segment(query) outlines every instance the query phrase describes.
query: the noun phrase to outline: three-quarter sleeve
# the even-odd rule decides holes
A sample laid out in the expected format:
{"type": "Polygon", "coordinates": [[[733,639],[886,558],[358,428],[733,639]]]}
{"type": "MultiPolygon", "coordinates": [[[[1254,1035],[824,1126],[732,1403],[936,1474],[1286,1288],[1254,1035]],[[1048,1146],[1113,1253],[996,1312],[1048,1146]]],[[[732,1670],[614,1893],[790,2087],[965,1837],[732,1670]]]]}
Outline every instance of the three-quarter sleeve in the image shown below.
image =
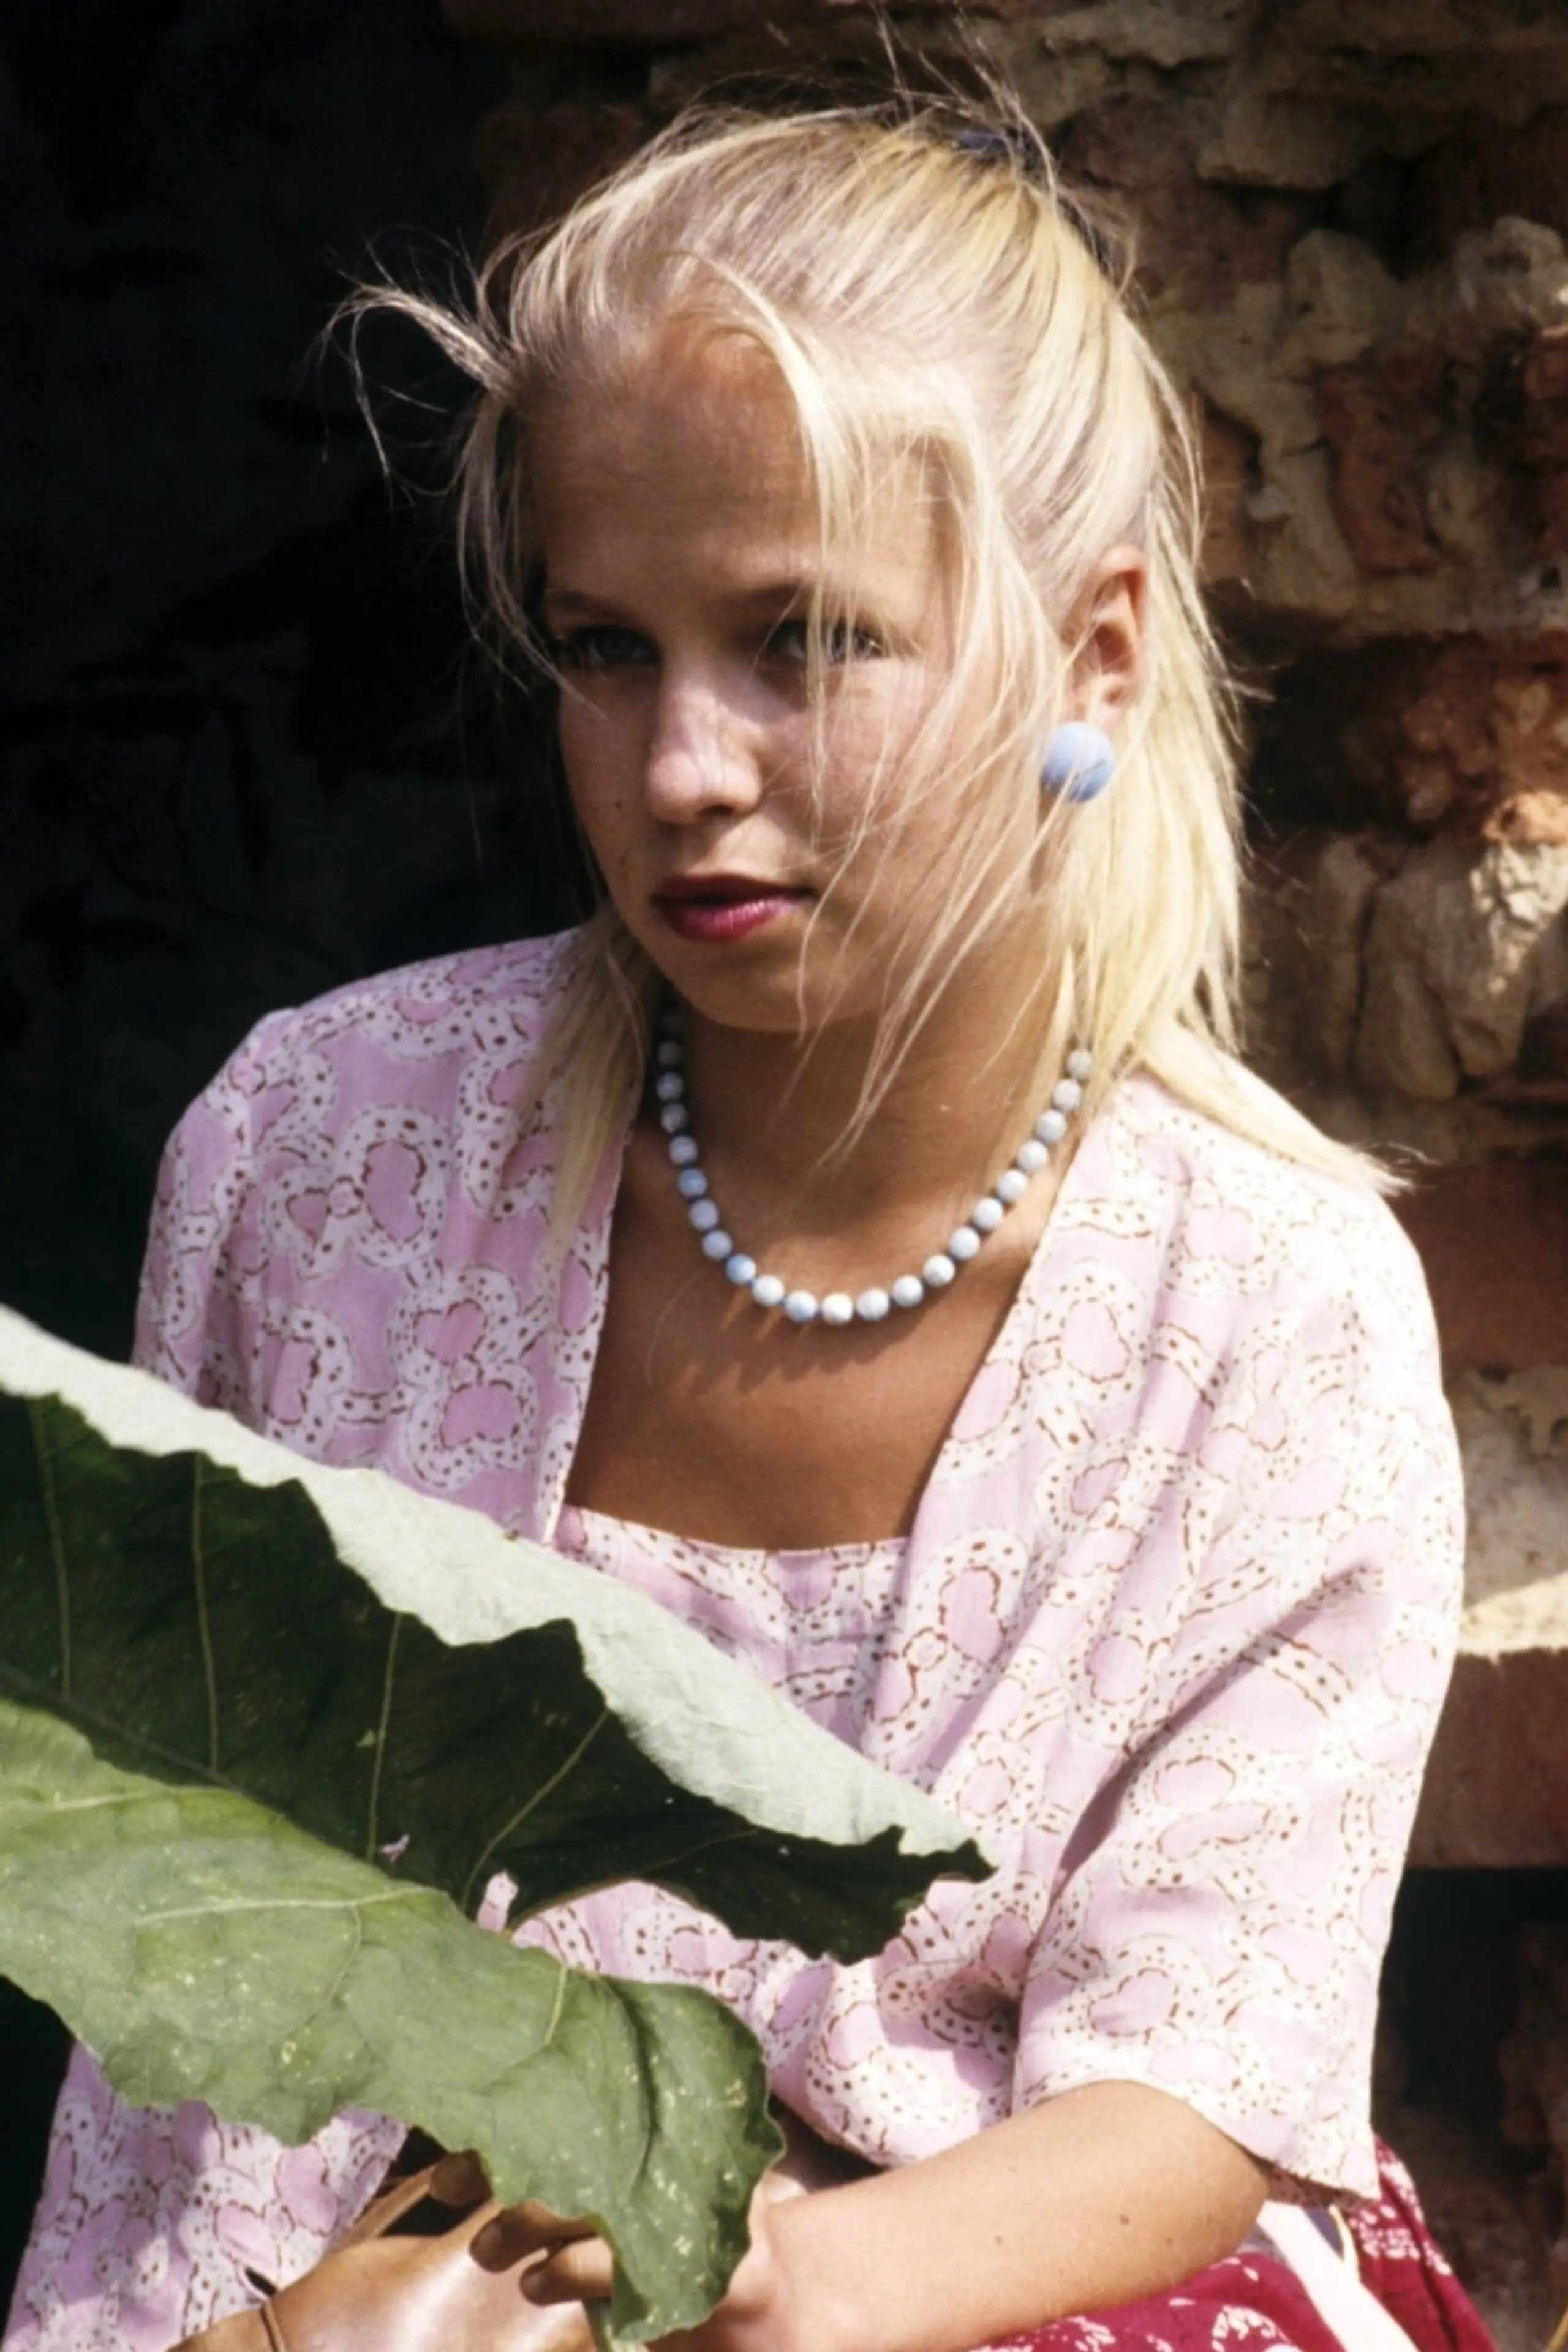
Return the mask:
{"type": "Polygon", "coordinates": [[[1346,1263],[1341,1280],[1304,1303],[1288,1284],[1245,1321],[1192,1461],[1184,1502],[1194,1523],[1213,1514],[1156,1662],[1100,1647],[1096,1664],[1110,1676],[1152,1671],[1152,1720],[1068,1843],[1051,1904],[1032,1948],[1021,2008],[1015,2096],[1021,2105],[1107,2075],[1143,2082],[1181,2097],[1277,2169],[1282,2193],[1375,2189],[1368,2103],[1379,1969],[1420,1781],[1450,1665],[1460,1593],[1462,1510],[1456,1451],[1437,1379],[1435,1339],[1417,1268],[1389,1219],[1377,1215],[1375,1263],[1346,1263]]]}

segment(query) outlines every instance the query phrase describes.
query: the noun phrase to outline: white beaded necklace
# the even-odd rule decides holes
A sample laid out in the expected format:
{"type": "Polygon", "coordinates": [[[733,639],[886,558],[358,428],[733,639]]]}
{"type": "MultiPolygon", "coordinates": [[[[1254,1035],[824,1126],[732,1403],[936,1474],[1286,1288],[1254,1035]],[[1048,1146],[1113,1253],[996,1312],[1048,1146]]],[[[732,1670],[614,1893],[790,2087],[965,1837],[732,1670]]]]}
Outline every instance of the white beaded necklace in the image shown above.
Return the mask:
{"type": "Polygon", "coordinates": [[[805,1288],[791,1288],[780,1276],[760,1269],[755,1260],[736,1247],[712,1199],[689,1124],[682,1044],[675,1018],[665,1014],[656,1052],[655,1092],[678,1186],[706,1258],[721,1266],[731,1285],[747,1291],[759,1308],[780,1310],[795,1324],[822,1323],[841,1328],[854,1321],[880,1322],[893,1307],[910,1310],[949,1284],[1028,1189],[1030,1180],[1047,1165],[1051,1149],[1064,1139],[1068,1116],[1079,1108],[1093,1065],[1091,1053],[1080,1047],[1068,1055],[1065,1074],[1014,1160],[949,1238],[944,1248],[927,1259],[919,1275],[903,1274],[885,1287],[868,1287],[855,1297],[837,1290],[820,1297],[805,1288]]]}

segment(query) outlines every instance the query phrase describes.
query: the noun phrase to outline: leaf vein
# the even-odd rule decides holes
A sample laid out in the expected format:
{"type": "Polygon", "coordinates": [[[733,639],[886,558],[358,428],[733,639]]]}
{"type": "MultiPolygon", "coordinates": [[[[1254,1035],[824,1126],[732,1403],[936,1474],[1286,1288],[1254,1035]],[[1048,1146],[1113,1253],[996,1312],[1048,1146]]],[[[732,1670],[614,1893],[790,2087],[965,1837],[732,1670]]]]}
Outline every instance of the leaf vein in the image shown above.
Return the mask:
{"type": "Polygon", "coordinates": [[[546,2048],[552,2046],[563,2012],[569,1972],[565,1963],[557,1957],[556,1961],[558,1972],[557,1981],[551,2013],[546,2024],[541,2046],[546,2048]]]}
{"type": "Polygon", "coordinates": [[[350,1914],[353,1938],[351,1948],[345,1956],[331,1983],[314,2008],[302,2021],[305,2026],[312,2025],[335,2004],[364,1945],[365,1930],[361,1906],[355,1905],[350,1914]]]}
{"type": "Polygon", "coordinates": [[[202,1517],[203,1456],[193,1453],[190,1537],[197,1625],[206,1696],[208,1737],[207,1769],[216,1776],[219,1770],[219,1709],[210,1616],[206,1591],[202,1517]]]}
{"type": "Polygon", "coordinates": [[[474,1862],[464,1888],[460,1908],[468,1910],[481,1873],[500,1846],[510,1838],[519,1827],[565,1781],[611,1718],[611,1711],[606,1704],[577,1744],[555,1769],[531,1795],[525,1803],[490,1837],[474,1862]]]}
{"type": "Polygon", "coordinates": [[[93,1797],[64,1798],[40,1793],[36,1805],[26,1809],[45,1812],[51,1818],[61,1814],[125,1807],[179,1800],[183,1792],[176,1788],[162,1787],[132,1792],[118,1792],[93,1797]]]}
{"type": "Polygon", "coordinates": [[[237,1914],[311,1911],[343,1912],[355,1918],[368,1907],[414,1900],[423,1889],[410,1888],[390,1888],[384,1894],[347,1896],[288,1896],[210,1898],[202,1902],[138,1914],[133,1924],[138,1928],[188,1918],[209,1918],[237,1914]]]}
{"type": "Polygon", "coordinates": [[[637,2051],[641,2096],[642,2125],[633,2178],[639,2185],[650,2168],[658,2129],[658,2077],[645,2017],[639,2006],[619,1985],[616,1990],[637,2051]]]}
{"type": "Polygon", "coordinates": [[[399,1642],[405,1617],[403,1612],[392,1613],[384,1664],[381,1706],[375,1738],[368,1805],[367,1833],[364,1860],[374,1863],[379,1844],[379,1802],[399,1642]]]}
{"type": "Polygon", "coordinates": [[[129,1724],[100,1707],[93,1707],[65,1694],[54,1695],[38,1680],[0,1659],[0,1685],[25,1705],[41,1706],[89,1734],[110,1738],[119,1748],[176,1768],[184,1775],[205,1780],[212,1789],[246,1798],[251,1802],[266,1802],[218,1772],[212,1772],[195,1758],[156,1740],[139,1725],[129,1724]]]}

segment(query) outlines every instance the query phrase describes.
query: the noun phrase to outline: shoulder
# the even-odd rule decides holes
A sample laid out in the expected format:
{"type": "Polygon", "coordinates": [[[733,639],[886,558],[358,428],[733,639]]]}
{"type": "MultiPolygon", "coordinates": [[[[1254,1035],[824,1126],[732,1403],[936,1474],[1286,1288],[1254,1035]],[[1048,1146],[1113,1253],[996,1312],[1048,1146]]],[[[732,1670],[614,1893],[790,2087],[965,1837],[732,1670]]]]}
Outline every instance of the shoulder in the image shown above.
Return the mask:
{"type": "Polygon", "coordinates": [[[1326,1605],[1331,1592],[1375,1594],[1379,1612],[1410,1611],[1432,1627],[1433,1656],[1447,1655],[1463,1569],[1463,1500],[1457,1446],[1443,1389],[1436,1328],[1420,1262],[1396,1219],[1373,1187],[1287,1158],[1140,1076],[1124,1081],[1107,1106],[1079,1211],[1088,1227],[1099,1221],[1113,1239],[1085,1255],[1103,1285],[1107,1326],[1120,1310],[1126,1336],[1117,1427],[1094,1423],[1086,1447],[1110,1436],[1142,1447],[1182,1488],[1181,1537],[1195,1581],[1181,1648],[1187,1666],[1227,1660],[1282,1612],[1326,1605]]]}
{"type": "Polygon", "coordinates": [[[222,1137],[227,1152],[258,1157],[310,1147],[315,1159],[326,1142],[369,1119],[383,1137],[401,1127],[410,1139],[468,1134],[479,1148],[517,1140],[516,1108],[531,1096],[534,1066],[580,950],[581,932],[570,931],[548,938],[464,950],[344,984],[313,1000],[264,1015],[227,1060],[175,1130],[174,1148],[204,1133],[222,1137]]]}
{"type": "Polygon", "coordinates": [[[1373,1187],[1296,1161],[1180,1101],[1142,1076],[1126,1082],[1110,1105],[1109,1164],[1151,1237],[1143,1409],[1159,1416],[1173,1381],[1184,1398],[1188,1380],[1199,1399],[1183,1443],[1255,1532],[1267,1528],[1281,1590],[1311,1569],[1312,1535],[1354,1550],[1352,1529],[1382,1531],[1363,1548],[1378,1576],[1451,1613],[1462,1559],[1462,1496],[1453,1427],[1444,1394],[1437,1337],[1421,1263],[1398,1222],[1373,1187]]]}
{"type": "MultiPolygon", "coordinates": [[[[414,1296],[436,1295],[458,1265],[486,1266],[491,1288],[530,1297],[554,1179],[554,1129],[536,1109],[539,1054],[578,952],[578,932],[435,958],[337,988],[310,1003],[265,1015],[179,1122],[163,1159],[143,1279],[138,1340],[140,1360],[257,1421],[260,1356],[279,1330],[299,1327],[321,1365],[371,1360],[414,1296]]],[[[363,1384],[379,1391],[390,1380],[384,1368],[363,1384]]]]}
{"type": "MultiPolygon", "coordinates": [[[[1109,1104],[1093,1181],[1131,1206],[1159,1256],[1161,1288],[1174,1294],[1226,1295],[1274,1317],[1317,1321],[1340,1315],[1400,1336],[1405,1345],[1436,1362],[1436,1339],[1423,1269],[1412,1244],[1374,1187],[1295,1160],[1186,1103],[1147,1075],[1124,1079],[1109,1104]]],[[[1289,1106],[1251,1073],[1234,1064],[1230,1074],[1239,1091],[1284,1132],[1300,1120],[1289,1106]]]]}
{"type": "Polygon", "coordinates": [[[258,1076],[275,1082],[318,1056],[346,1072],[361,1062],[413,1068],[460,1063],[477,1055],[524,1055],[538,1050],[580,951],[582,932],[573,930],[541,939],[460,951],[348,982],[308,1003],[264,1016],[220,1074],[218,1084],[237,1078],[250,1087],[258,1076]]]}
{"type": "Polygon", "coordinates": [[[577,954],[580,933],[461,951],[345,984],[308,1003],[263,1016],[174,1128],[159,1176],[160,1220],[209,1247],[258,1202],[267,1203],[269,1248],[289,1256],[336,1221],[349,1196],[384,1202],[405,1191],[424,1203],[421,1218],[399,1212],[402,1224],[427,1223],[454,1184],[476,1207],[512,1214],[548,1180],[549,1148],[542,1134],[527,1170],[515,1164],[523,1132],[548,1125],[522,1115],[531,1103],[538,1055],[577,954]]]}

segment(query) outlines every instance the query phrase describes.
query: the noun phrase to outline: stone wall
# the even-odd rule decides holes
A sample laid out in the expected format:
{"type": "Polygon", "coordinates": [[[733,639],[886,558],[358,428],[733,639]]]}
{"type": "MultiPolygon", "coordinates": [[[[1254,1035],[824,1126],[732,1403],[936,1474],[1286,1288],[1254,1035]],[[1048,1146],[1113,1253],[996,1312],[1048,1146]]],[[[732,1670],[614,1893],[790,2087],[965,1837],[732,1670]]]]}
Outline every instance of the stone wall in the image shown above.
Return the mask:
{"type": "MultiPolygon", "coordinates": [[[[1247,977],[1255,1058],[1333,1133],[1405,1150],[1415,1183],[1403,1209],[1431,1275],[1468,1471],[1473,1523],[1464,1652],[1416,1835],[1417,1863],[1540,1868],[1568,1865],[1568,16],[1520,0],[992,0],[991,5],[888,9],[900,40],[949,68],[978,54],[1016,85],[1067,170],[1132,222],[1150,328],[1194,404],[1209,460],[1208,579],[1217,612],[1252,687],[1254,888],[1247,977]]],[[[855,79],[882,37],[859,0],[443,0],[449,24],[505,58],[510,94],[480,128],[478,154],[499,222],[538,220],[695,91],[756,69],[855,79]]],[[[1509,2184],[1434,2160],[1434,2192],[1501,2296],[1493,2315],[1523,2343],[1551,2297],[1541,2238],[1554,2233],[1568,2131],[1561,2096],[1530,2091],[1568,2067],[1560,1927],[1526,1937],[1526,1997],[1510,2061],[1513,2142],[1548,2153],[1528,2228],[1509,2184]]]]}

